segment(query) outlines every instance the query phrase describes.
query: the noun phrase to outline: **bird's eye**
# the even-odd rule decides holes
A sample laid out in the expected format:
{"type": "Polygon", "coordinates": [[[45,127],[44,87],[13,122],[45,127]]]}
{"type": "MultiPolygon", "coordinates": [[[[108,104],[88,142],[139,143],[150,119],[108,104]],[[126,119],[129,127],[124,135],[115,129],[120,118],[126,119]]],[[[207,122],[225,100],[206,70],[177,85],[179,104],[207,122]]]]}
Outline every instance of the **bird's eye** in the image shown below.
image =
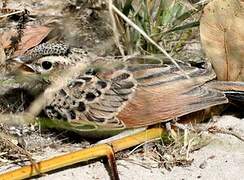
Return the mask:
{"type": "Polygon", "coordinates": [[[48,70],[51,68],[52,68],[52,63],[48,61],[43,61],[42,64],[41,64],[43,69],[48,70]]]}

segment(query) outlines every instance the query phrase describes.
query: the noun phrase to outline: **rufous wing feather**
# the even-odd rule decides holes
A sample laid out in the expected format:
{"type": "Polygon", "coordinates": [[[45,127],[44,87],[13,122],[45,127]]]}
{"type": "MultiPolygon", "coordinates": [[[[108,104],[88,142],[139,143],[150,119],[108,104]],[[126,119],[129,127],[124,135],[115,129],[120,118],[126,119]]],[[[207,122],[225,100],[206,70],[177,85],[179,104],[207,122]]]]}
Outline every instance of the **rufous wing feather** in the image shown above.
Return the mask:
{"type": "Polygon", "coordinates": [[[188,79],[173,65],[162,65],[161,68],[155,66],[155,67],[143,65],[143,68],[130,68],[134,75],[134,77],[138,83],[135,93],[131,99],[120,112],[117,117],[123,122],[126,127],[130,128],[154,124],[160,122],[164,122],[174,118],[178,117],[216,105],[227,103],[228,101],[223,92],[209,88],[205,86],[206,82],[215,78],[215,75],[210,64],[206,63],[201,67],[195,67],[185,64],[181,64],[181,67],[190,78],[188,79]]]}

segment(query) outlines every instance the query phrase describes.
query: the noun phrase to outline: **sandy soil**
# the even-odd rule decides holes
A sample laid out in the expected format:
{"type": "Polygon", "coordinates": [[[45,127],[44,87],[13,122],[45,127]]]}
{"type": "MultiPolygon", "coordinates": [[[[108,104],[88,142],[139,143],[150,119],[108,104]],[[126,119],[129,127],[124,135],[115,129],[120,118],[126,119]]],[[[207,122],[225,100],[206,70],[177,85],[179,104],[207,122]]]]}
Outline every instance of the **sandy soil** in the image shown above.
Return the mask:
{"type": "MultiPolygon", "coordinates": [[[[163,168],[158,168],[158,163],[150,159],[150,154],[145,153],[143,157],[139,156],[135,154],[130,156],[127,160],[117,160],[118,169],[121,180],[125,180],[129,179],[134,180],[163,179],[172,180],[170,179],[181,180],[210,179],[214,180],[225,179],[239,180],[243,179],[244,173],[244,142],[230,135],[222,134],[214,134],[216,135],[211,135],[212,141],[206,146],[195,152],[190,155],[194,160],[190,167],[174,167],[171,172],[163,168]]],[[[107,171],[102,162],[95,162],[87,165],[79,165],[38,178],[40,180],[67,180],[72,178],[73,180],[84,179],[89,180],[98,179],[96,180],[105,179],[110,179],[107,171]]],[[[218,127],[221,127],[227,129],[232,129],[232,131],[240,134],[244,134],[244,119],[238,119],[231,116],[224,116],[220,118],[216,118],[218,127]]]]}

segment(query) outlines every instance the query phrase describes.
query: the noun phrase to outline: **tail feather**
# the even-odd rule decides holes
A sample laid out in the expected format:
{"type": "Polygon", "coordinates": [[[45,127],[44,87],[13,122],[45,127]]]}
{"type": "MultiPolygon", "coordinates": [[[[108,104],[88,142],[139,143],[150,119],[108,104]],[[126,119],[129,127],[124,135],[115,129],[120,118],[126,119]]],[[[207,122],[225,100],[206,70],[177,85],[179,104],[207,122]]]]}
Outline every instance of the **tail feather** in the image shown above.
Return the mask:
{"type": "Polygon", "coordinates": [[[244,103],[244,82],[240,82],[224,81],[211,81],[206,84],[208,87],[214,89],[224,92],[229,100],[230,101],[238,102],[240,103],[244,103]]]}

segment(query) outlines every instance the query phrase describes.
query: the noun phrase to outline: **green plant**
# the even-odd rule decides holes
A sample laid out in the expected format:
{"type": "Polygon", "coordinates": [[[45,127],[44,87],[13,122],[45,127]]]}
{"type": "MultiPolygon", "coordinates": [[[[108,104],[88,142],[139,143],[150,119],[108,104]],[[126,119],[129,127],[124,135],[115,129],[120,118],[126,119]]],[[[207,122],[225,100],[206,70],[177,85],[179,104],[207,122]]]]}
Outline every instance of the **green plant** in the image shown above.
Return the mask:
{"type": "MultiPolygon", "coordinates": [[[[176,51],[180,49],[191,33],[191,28],[195,27],[199,25],[198,19],[194,18],[194,14],[198,12],[203,7],[200,5],[196,5],[194,6],[186,2],[181,0],[176,1],[166,0],[118,0],[115,4],[121,11],[151,37],[156,43],[160,44],[164,47],[169,51],[176,51]],[[172,48],[169,44],[170,41],[177,41],[176,45],[172,48]]],[[[142,35],[135,30],[135,29],[131,27],[122,20],[117,17],[117,27],[121,35],[122,45],[123,43],[124,47],[128,54],[139,51],[143,54],[152,53],[158,53],[158,50],[151,44],[146,42],[142,35]]]]}

